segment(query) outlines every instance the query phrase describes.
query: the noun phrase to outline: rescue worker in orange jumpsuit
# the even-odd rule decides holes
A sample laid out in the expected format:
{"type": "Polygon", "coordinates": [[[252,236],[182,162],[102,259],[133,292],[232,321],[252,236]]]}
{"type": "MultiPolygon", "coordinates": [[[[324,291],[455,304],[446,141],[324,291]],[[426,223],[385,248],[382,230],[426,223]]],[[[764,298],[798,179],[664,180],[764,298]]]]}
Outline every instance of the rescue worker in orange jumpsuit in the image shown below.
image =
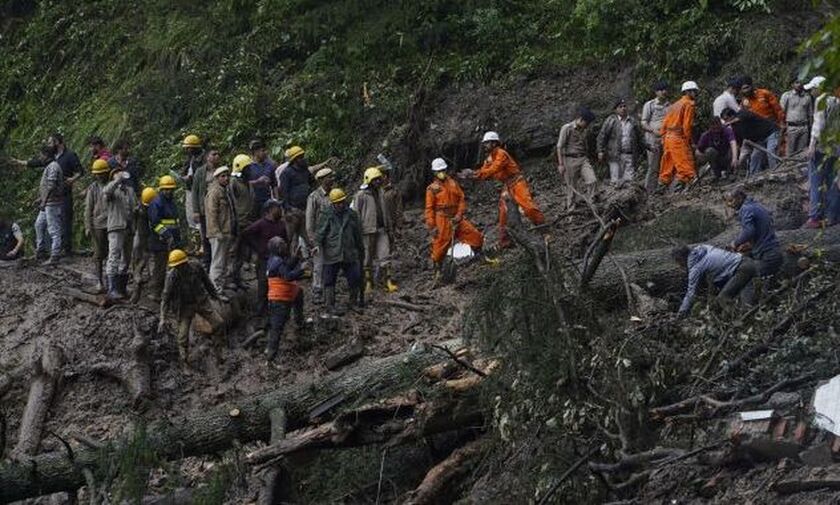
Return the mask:
{"type": "Polygon", "coordinates": [[[432,163],[432,170],[436,179],[427,187],[425,199],[425,223],[433,240],[431,247],[431,258],[435,266],[435,277],[437,282],[440,275],[440,265],[450,246],[456,241],[469,245],[477,256],[481,258],[488,264],[495,265],[499,263],[498,259],[486,257],[482,251],[484,240],[482,233],[469,221],[464,216],[466,209],[466,204],[463,191],[455,179],[447,175],[447,163],[441,158],[436,158],[432,163]]]}
{"type": "Polygon", "coordinates": [[[501,247],[510,247],[510,240],[506,233],[507,211],[506,201],[509,196],[521,208],[528,219],[536,225],[542,225],[545,221],[544,216],[534,201],[527,183],[523,176],[519,165],[501,145],[499,135],[495,132],[489,131],[484,134],[482,142],[483,147],[487,155],[485,162],[477,172],[472,173],[472,177],[482,180],[492,179],[503,183],[499,204],[499,241],[501,247]]]}
{"type": "Polygon", "coordinates": [[[695,81],[686,81],[681,88],[683,95],[680,99],[669,107],[661,125],[660,134],[663,140],[663,151],[660,164],[659,181],[661,191],[669,187],[676,173],[677,184],[675,190],[686,186],[696,175],[692,132],[695,113],[695,102],[699,89],[695,81]]]}

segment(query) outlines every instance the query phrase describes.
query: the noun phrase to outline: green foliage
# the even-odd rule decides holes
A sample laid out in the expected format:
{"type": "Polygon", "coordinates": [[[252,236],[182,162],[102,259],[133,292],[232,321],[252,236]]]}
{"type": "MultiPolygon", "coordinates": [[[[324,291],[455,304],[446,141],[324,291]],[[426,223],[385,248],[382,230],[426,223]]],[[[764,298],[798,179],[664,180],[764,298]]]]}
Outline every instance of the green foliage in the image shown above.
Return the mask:
{"type": "Polygon", "coordinates": [[[140,504],[146,494],[149,472],[161,463],[160,459],[155,453],[149,441],[149,434],[146,429],[145,423],[139,422],[126,440],[125,444],[117,448],[106,445],[100,453],[100,459],[97,466],[96,479],[97,485],[101,485],[112,490],[117,501],[140,504]]]}

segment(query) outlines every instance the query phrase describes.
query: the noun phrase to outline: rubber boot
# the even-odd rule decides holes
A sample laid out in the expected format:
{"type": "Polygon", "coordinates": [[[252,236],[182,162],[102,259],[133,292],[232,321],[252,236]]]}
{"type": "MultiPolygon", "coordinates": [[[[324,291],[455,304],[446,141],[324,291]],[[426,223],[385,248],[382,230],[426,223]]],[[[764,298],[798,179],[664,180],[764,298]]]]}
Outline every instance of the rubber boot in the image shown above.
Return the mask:
{"type": "Polygon", "coordinates": [[[335,286],[324,287],[324,311],[321,317],[325,319],[335,318],[335,286]]]}
{"type": "Polygon", "coordinates": [[[106,288],[103,281],[103,270],[101,262],[95,261],[94,266],[94,272],[93,272],[96,282],[94,290],[95,294],[102,294],[106,292],[106,288]]]}
{"type": "Polygon", "coordinates": [[[392,281],[392,274],[390,268],[386,268],[385,273],[386,271],[386,280],[384,285],[384,289],[386,293],[394,293],[399,289],[397,285],[392,281]]]}
{"type": "Polygon", "coordinates": [[[115,275],[108,275],[108,291],[106,296],[110,300],[118,300],[122,298],[118,290],[118,280],[119,276],[115,275]]]}
{"type": "Polygon", "coordinates": [[[128,274],[120,274],[118,277],[118,285],[117,287],[120,297],[124,299],[128,297],[127,289],[128,279],[128,274]]]}
{"type": "Polygon", "coordinates": [[[362,312],[364,308],[364,292],[358,287],[350,288],[349,293],[351,306],[356,308],[357,312],[362,312]]]}
{"type": "Polygon", "coordinates": [[[365,288],[364,290],[366,294],[370,294],[374,291],[373,278],[373,274],[371,269],[367,268],[365,270],[365,288]]]}

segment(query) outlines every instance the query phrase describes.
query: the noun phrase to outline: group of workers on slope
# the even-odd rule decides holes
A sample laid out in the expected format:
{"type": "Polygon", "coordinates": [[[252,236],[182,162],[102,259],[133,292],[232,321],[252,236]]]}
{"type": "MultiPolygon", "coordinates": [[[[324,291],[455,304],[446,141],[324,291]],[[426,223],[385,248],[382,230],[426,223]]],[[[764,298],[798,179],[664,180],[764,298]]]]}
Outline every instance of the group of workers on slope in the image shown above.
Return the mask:
{"type": "MultiPolygon", "coordinates": [[[[183,167],[159,178],[156,188],[141,186],[141,168],[124,141],[117,145],[113,156],[99,137],[90,138],[92,181],[85,193],[84,233],[92,241],[96,289],[113,299],[126,298],[130,272],[139,291],[148,282],[148,297],[159,302],[161,331],[170,310],[177,314],[177,338],[181,363],[189,365],[189,334],[193,319],[198,313],[214,327],[214,351],[221,362],[223,321],[208,299],[225,300],[224,290],[244,289],[241,270],[253,260],[257,281],[257,300],[253,314],[269,329],[265,352],[269,362],[276,357],[284,328],[290,316],[304,329],[304,295],[297,281],[311,273],[313,301],[324,306],[321,317],[332,320],[345,312],[336,303],[336,285],[339,272],[347,279],[349,307],[361,307],[377,285],[389,293],[398,290],[392,275],[391,254],[403,223],[402,196],[391,178],[391,164],[381,156],[381,165],[365,169],[361,186],[352,199],[336,184],[334,171],[325,163],[310,166],[301,146],[287,148],[284,163],[273,162],[263,141],[251,141],[249,154],[236,154],[230,167],[222,165],[219,150],[206,148],[197,135],[187,135],[182,141],[185,157],[183,167]],[[184,215],[200,236],[200,264],[190,261],[183,242],[175,190],[184,187],[184,215]]],[[[643,184],[651,193],[689,185],[697,176],[696,165],[708,163],[715,178],[726,179],[744,165],[749,175],[776,164],[780,134],[785,133],[788,154],[807,150],[811,186],[808,228],[840,222],[840,190],[835,173],[836,152],[823,151],[821,133],[836,120],[837,97],[820,91],[825,79],[819,76],[804,85],[797,78],[781,100],[746,77],[732,80],[714,103],[712,124],[695,145],[693,133],[698,86],[690,80],[682,84],[682,98],[670,104],[665,83],[654,85],[655,97],[644,104],[640,121],[629,115],[626,100],[616,101],[614,114],[605,119],[597,137],[597,158],[609,166],[610,182],[618,185],[635,179],[638,158],[645,150],[649,161],[643,184]]],[[[706,245],[674,250],[674,258],[689,271],[689,286],[679,314],[688,314],[701,278],[711,275],[723,302],[750,286],[753,276],[771,277],[781,267],[782,257],[769,212],[740,190],[727,195],[727,202],[739,215],[744,232],[726,251],[706,245]]],[[[62,254],[72,254],[73,184],[82,174],[78,157],[54,133],[38,158],[18,164],[43,168],[36,221],[37,255],[53,265],[62,254]]],[[[455,242],[465,243],[485,262],[496,265],[499,260],[485,255],[483,234],[467,219],[464,192],[442,157],[432,161],[433,180],[426,189],[424,220],[430,236],[436,282],[443,259],[455,242]]],[[[462,170],[458,177],[501,182],[498,215],[499,246],[511,245],[506,229],[509,199],[537,226],[546,222],[518,165],[494,131],[481,138],[486,158],[478,170],[462,170]]],[[[588,157],[587,130],[596,118],[583,107],[575,119],[561,128],[557,145],[558,168],[566,184],[566,207],[593,197],[597,178],[588,157]]],[[[21,256],[23,240],[19,225],[3,221],[0,225],[5,260],[21,256]]]]}
{"type": "MultiPolygon", "coordinates": [[[[631,115],[626,100],[620,99],[614,103],[614,112],[604,120],[597,135],[596,149],[598,162],[608,164],[610,183],[617,184],[633,180],[643,151],[647,153],[647,169],[642,182],[649,193],[660,193],[671,187],[676,191],[687,187],[700,176],[697,169],[707,164],[715,180],[729,181],[741,170],[749,177],[765,169],[774,169],[783,155],[792,156],[804,153],[809,163],[809,218],[805,226],[811,228],[840,224],[840,184],[836,171],[837,152],[823,145],[822,133],[840,123],[837,97],[823,90],[825,78],[819,75],[806,83],[797,76],[792,79],[791,88],[778,99],[772,91],[755,86],[751,76],[730,78],[722,93],[714,99],[710,127],[695,140],[695,119],[699,86],[693,81],[685,81],[681,87],[682,96],[673,103],[668,99],[668,84],[660,81],[653,86],[655,97],[644,103],[639,119],[631,115]]],[[[566,205],[571,208],[577,199],[592,198],[598,178],[588,157],[587,129],[595,120],[594,113],[581,107],[575,119],[561,128],[556,148],[559,172],[566,182],[566,205]]]]}

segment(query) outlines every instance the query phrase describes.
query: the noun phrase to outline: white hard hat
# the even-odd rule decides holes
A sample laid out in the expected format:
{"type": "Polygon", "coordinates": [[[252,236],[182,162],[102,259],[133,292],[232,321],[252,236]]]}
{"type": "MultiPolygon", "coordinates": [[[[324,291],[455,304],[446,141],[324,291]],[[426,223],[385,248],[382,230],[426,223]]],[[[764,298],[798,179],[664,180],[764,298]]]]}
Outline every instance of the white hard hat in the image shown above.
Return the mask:
{"type": "Polygon", "coordinates": [[[221,166],[214,171],[213,176],[213,177],[217,177],[222,174],[227,173],[231,172],[230,171],[229,167],[225,166],[221,166]]]}
{"type": "Polygon", "coordinates": [[[692,90],[699,91],[699,87],[695,81],[687,81],[682,84],[681,89],[682,92],[688,91],[692,90]]]}
{"type": "Polygon", "coordinates": [[[319,170],[318,170],[315,175],[316,180],[319,180],[325,177],[330,176],[334,174],[333,170],[330,168],[323,168],[319,170]]]}
{"type": "Polygon", "coordinates": [[[500,141],[500,137],[499,137],[498,133],[497,133],[493,131],[489,131],[485,133],[483,137],[482,142],[495,141],[500,141]]]}
{"type": "Polygon", "coordinates": [[[804,90],[809,90],[820,87],[824,83],[826,79],[824,76],[814,76],[808,83],[804,85],[804,90]]]}
{"type": "Polygon", "coordinates": [[[440,158],[437,158],[432,161],[431,168],[431,170],[435,172],[446,170],[448,168],[447,164],[444,159],[440,158]]]}

